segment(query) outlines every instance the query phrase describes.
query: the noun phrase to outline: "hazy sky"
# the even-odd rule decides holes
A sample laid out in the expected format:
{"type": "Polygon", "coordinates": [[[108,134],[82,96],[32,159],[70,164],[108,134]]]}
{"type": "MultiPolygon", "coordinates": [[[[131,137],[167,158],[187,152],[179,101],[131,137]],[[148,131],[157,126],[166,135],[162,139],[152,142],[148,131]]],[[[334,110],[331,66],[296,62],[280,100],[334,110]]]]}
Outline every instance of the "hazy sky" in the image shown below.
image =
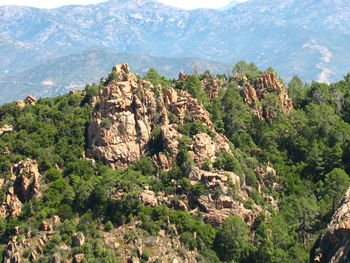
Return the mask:
{"type": "MultiPolygon", "coordinates": [[[[21,5],[37,7],[48,8],[52,8],[70,4],[89,4],[102,2],[105,0],[0,0],[0,5],[21,5]]],[[[230,3],[233,0],[157,0],[160,2],[186,9],[191,9],[203,7],[212,8],[217,8],[222,7],[230,3]]],[[[240,2],[244,2],[246,0],[236,0],[240,2]]]]}

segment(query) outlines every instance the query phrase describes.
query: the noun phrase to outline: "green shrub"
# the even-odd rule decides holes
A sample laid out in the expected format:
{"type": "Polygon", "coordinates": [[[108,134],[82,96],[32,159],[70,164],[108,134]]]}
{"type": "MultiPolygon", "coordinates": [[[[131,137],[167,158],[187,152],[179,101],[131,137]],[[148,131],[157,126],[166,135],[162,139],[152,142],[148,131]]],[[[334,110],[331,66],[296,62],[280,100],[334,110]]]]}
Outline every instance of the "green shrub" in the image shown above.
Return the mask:
{"type": "Polygon", "coordinates": [[[102,128],[106,129],[110,129],[112,127],[112,123],[110,119],[108,118],[104,118],[101,122],[101,124],[100,124],[102,128]]]}
{"type": "Polygon", "coordinates": [[[105,226],[105,230],[107,231],[111,231],[114,227],[111,221],[107,221],[105,226]]]}
{"type": "Polygon", "coordinates": [[[53,168],[50,168],[46,173],[46,180],[47,178],[48,182],[52,182],[57,180],[62,177],[62,173],[58,170],[53,168]]]}
{"type": "Polygon", "coordinates": [[[195,238],[194,239],[194,234],[190,232],[185,232],[180,235],[180,241],[185,244],[188,248],[192,250],[196,248],[197,246],[197,242],[195,238]]]}

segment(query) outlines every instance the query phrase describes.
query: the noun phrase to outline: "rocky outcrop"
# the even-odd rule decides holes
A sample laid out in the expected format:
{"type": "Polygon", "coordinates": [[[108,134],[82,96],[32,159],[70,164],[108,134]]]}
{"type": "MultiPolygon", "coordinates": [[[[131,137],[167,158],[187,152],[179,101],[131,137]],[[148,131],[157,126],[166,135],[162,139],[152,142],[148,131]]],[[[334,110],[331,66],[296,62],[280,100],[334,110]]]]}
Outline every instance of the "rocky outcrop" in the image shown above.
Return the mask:
{"type": "Polygon", "coordinates": [[[17,195],[15,195],[13,187],[10,187],[7,192],[4,202],[1,204],[0,209],[0,216],[1,218],[12,217],[17,217],[20,213],[22,208],[22,204],[20,200],[18,199],[17,195]]]}
{"type": "Polygon", "coordinates": [[[213,193],[213,191],[209,194],[199,196],[196,200],[196,202],[204,213],[203,217],[206,222],[211,224],[217,226],[223,223],[228,216],[235,215],[242,218],[250,226],[251,226],[261,210],[260,206],[254,205],[253,209],[249,209],[245,208],[243,202],[249,200],[248,189],[244,188],[241,189],[240,177],[232,172],[223,171],[217,170],[205,171],[198,169],[194,169],[190,176],[190,182],[193,184],[200,182],[204,184],[207,190],[213,190],[217,193],[217,197],[213,193]],[[234,191],[236,196],[240,196],[240,202],[232,197],[232,191],[234,191]],[[233,185],[234,189],[231,189],[233,185]]]}
{"type": "Polygon", "coordinates": [[[154,207],[158,205],[158,201],[156,197],[155,192],[148,190],[144,190],[139,196],[140,201],[144,203],[145,205],[149,205],[153,207],[154,207]]]}
{"type": "MultiPolygon", "coordinates": [[[[191,252],[181,241],[177,229],[175,225],[166,220],[165,224],[166,226],[166,230],[160,230],[156,236],[149,235],[144,230],[140,229],[137,222],[124,225],[102,234],[102,239],[106,247],[114,248],[114,250],[121,260],[121,262],[165,262],[173,263],[171,262],[193,263],[206,260],[199,260],[201,259],[196,249],[191,252]],[[149,256],[147,261],[141,256],[147,253],[149,256]],[[130,240],[129,236],[135,237],[130,240]]],[[[196,233],[193,233],[194,238],[197,238],[196,233]]]]}
{"type": "Polygon", "coordinates": [[[341,201],[338,209],[333,216],[331,221],[327,228],[326,232],[321,238],[319,247],[314,262],[321,263],[346,263],[350,262],[350,187],[341,201]]]}
{"type": "Polygon", "coordinates": [[[290,113],[293,109],[292,100],[288,96],[288,94],[283,84],[278,79],[275,73],[271,72],[263,72],[259,78],[253,83],[253,85],[249,83],[247,78],[243,75],[237,74],[234,75],[234,79],[238,82],[243,89],[244,102],[248,105],[252,106],[253,108],[252,112],[258,117],[263,120],[268,120],[277,116],[278,112],[272,111],[268,106],[270,105],[260,105],[260,103],[268,94],[274,93],[278,95],[279,102],[282,113],[283,112],[286,114],[290,113]]]}
{"type": "Polygon", "coordinates": [[[27,105],[35,105],[37,101],[38,100],[34,97],[30,95],[28,95],[24,100],[20,100],[16,102],[17,106],[21,108],[23,108],[27,105]]]}
{"type": "Polygon", "coordinates": [[[17,236],[13,236],[6,246],[4,252],[4,263],[17,263],[21,262],[20,254],[19,252],[17,240],[17,236]]]}
{"type": "MultiPolygon", "coordinates": [[[[244,182],[236,173],[219,170],[213,170],[210,164],[213,164],[220,153],[227,152],[233,155],[227,138],[216,132],[209,114],[202,104],[185,91],[177,91],[172,88],[163,89],[160,85],[155,87],[151,82],[141,80],[131,73],[127,64],[115,66],[108,79],[108,83],[96,98],[97,103],[91,118],[88,133],[89,148],[87,155],[106,162],[113,168],[124,168],[144,155],[151,155],[154,164],[160,170],[170,170],[179,151],[179,140],[182,136],[182,124],[193,121],[198,121],[205,126],[206,132],[200,131],[192,136],[190,144],[187,148],[189,156],[193,160],[188,178],[192,186],[201,182],[210,193],[218,192],[220,196],[209,194],[205,196],[194,196],[190,193],[182,193],[182,186],[175,180],[171,181],[181,195],[180,201],[177,197],[160,192],[156,193],[146,188],[139,194],[138,199],[144,204],[150,206],[165,205],[171,208],[186,210],[194,209],[199,206],[204,215],[206,222],[216,225],[220,224],[230,215],[237,215],[244,219],[251,226],[261,209],[257,206],[248,209],[242,204],[250,199],[244,182]],[[233,199],[233,195],[241,196],[241,202],[233,199]],[[170,114],[176,115],[176,121],[170,121],[170,114]],[[154,131],[158,132],[155,146],[154,144],[154,131]]],[[[126,193],[119,191],[111,195],[111,199],[122,199],[126,193]]],[[[224,83],[216,83],[220,80],[213,80],[219,90],[224,83]]],[[[187,75],[181,74],[179,79],[186,79],[187,75]]],[[[212,85],[208,81],[207,85],[212,85]]]]}
{"type": "Polygon", "coordinates": [[[39,179],[40,175],[38,169],[38,162],[31,160],[25,160],[11,166],[10,171],[12,176],[8,180],[3,180],[2,185],[14,185],[14,187],[9,187],[4,202],[0,206],[0,218],[15,217],[19,215],[21,211],[22,207],[22,203],[27,202],[35,197],[39,195],[39,186],[40,188],[39,179]]]}
{"type": "Polygon", "coordinates": [[[189,153],[197,166],[202,167],[204,162],[209,159],[212,163],[216,158],[219,152],[231,152],[228,139],[220,134],[215,134],[215,138],[211,138],[207,133],[200,133],[195,135],[194,135],[192,139],[193,143],[189,152],[189,153]]]}
{"type": "Polygon", "coordinates": [[[17,178],[15,182],[15,191],[17,195],[22,202],[27,202],[39,193],[39,186],[40,188],[39,179],[40,175],[37,161],[29,160],[24,160],[26,161],[21,161],[10,168],[12,174],[14,174],[17,178]]]}
{"type": "Polygon", "coordinates": [[[199,120],[211,130],[215,136],[215,142],[205,134],[199,134],[195,136],[192,154],[196,162],[201,165],[207,156],[205,156],[206,142],[210,142],[212,150],[209,157],[214,159],[220,151],[230,151],[228,140],[223,136],[216,133],[209,114],[205,109],[202,104],[185,91],[178,92],[172,88],[164,89],[160,86],[154,87],[152,83],[139,79],[131,73],[127,64],[114,66],[112,73],[114,77],[100,93],[97,99],[98,103],[95,107],[90,123],[88,131],[89,148],[87,154],[107,163],[113,168],[125,168],[130,164],[149,152],[152,131],[157,127],[161,128],[162,148],[168,153],[158,152],[152,158],[158,169],[169,170],[172,165],[172,161],[178,153],[178,140],[182,135],[179,131],[179,125],[184,124],[187,116],[191,116],[193,120],[199,120]],[[170,112],[178,117],[178,123],[170,123],[168,116],[170,112]]]}
{"type": "Polygon", "coordinates": [[[111,81],[107,87],[103,89],[98,97],[99,104],[95,106],[95,110],[91,119],[88,132],[89,136],[90,150],[88,154],[93,156],[100,160],[107,161],[112,168],[125,168],[131,163],[139,159],[147,150],[147,146],[153,126],[153,120],[152,118],[157,111],[158,99],[152,90],[153,87],[150,82],[138,80],[136,76],[130,72],[128,65],[123,64],[114,67],[113,72],[117,74],[117,78],[111,81]]]}
{"type": "Polygon", "coordinates": [[[84,234],[80,232],[81,233],[73,233],[72,239],[73,243],[73,246],[76,247],[80,247],[84,245],[85,243],[85,236],[84,234]]]}
{"type": "Polygon", "coordinates": [[[4,134],[8,134],[13,132],[13,127],[10,125],[5,125],[1,127],[0,130],[0,136],[4,134]]]}
{"type": "Polygon", "coordinates": [[[205,211],[204,218],[205,221],[215,226],[217,226],[223,223],[227,217],[231,215],[235,215],[245,220],[248,225],[251,226],[256,218],[262,210],[258,205],[254,205],[254,209],[248,209],[244,207],[243,203],[236,200],[229,196],[221,196],[217,199],[213,199],[212,195],[208,195],[202,196],[198,199],[199,206],[205,211]]]}
{"type": "Polygon", "coordinates": [[[217,97],[219,95],[219,91],[223,89],[225,84],[225,79],[218,78],[212,77],[207,77],[202,80],[202,84],[208,96],[208,98],[210,101],[217,97]]]}

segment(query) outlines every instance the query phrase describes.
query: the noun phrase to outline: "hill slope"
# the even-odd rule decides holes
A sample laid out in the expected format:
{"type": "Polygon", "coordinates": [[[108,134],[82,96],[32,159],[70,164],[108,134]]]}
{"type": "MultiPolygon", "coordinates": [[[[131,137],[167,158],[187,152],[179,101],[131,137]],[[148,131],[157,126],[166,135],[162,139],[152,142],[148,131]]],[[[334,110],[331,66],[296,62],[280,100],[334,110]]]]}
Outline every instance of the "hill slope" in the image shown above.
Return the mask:
{"type": "Polygon", "coordinates": [[[116,65],[101,83],[89,85],[82,91],[51,98],[36,100],[31,97],[24,101],[0,105],[0,243],[3,251],[1,260],[5,262],[130,262],[209,262],[267,263],[284,262],[306,263],[311,258],[323,263],[347,261],[349,226],[350,146],[350,73],[343,80],[329,85],[315,82],[308,86],[295,77],[287,89],[275,73],[259,71],[254,65],[240,63],[228,80],[206,72],[200,75],[181,74],[178,80],[168,80],[152,70],[144,79],[136,76],[126,64],[116,65]],[[316,242],[320,235],[327,227],[327,232],[316,242]]]}

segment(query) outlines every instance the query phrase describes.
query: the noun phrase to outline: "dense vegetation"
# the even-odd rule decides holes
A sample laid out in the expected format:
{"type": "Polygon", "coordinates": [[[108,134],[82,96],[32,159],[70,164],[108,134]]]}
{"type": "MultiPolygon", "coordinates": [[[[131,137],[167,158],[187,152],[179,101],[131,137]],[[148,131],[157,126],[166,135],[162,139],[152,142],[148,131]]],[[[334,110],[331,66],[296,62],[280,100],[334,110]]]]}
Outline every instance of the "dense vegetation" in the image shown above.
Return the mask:
{"type": "MultiPolygon", "coordinates": [[[[89,103],[103,84],[87,86],[85,96],[71,94],[53,98],[40,99],[35,106],[28,105],[21,109],[13,102],[0,107],[0,124],[12,124],[15,132],[0,137],[0,149],[8,148],[11,154],[0,154],[0,171],[3,178],[9,177],[9,167],[14,163],[27,158],[36,159],[40,165],[40,172],[45,175],[46,188],[42,197],[26,203],[19,218],[0,219],[0,240],[4,245],[14,233],[14,226],[20,226],[21,234],[26,229],[37,229],[43,219],[58,215],[65,220],[59,226],[55,238],[46,244],[45,253],[48,259],[60,242],[71,243],[71,233],[78,230],[84,232],[92,241],[86,243],[83,247],[74,249],[73,254],[84,253],[88,262],[117,262],[116,256],[100,242],[101,234],[96,225],[104,224],[108,229],[140,219],[142,228],[151,235],[157,235],[160,229],[169,229],[168,220],[175,225],[181,240],[191,250],[198,249],[203,256],[197,261],[212,262],[254,262],[258,263],[281,262],[307,262],[313,245],[329,221],[342,195],[350,184],[350,73],[341,81],[330,85],[318,83],[305,84],[296,76],[288,83],[288,92],[293,99],[295,110],[289,115],[281,114],[266,122],[255,117],[244,102],[237,82],[230,76],[217,76],[229,80],[216,98],[209,102],[200,80],[211,75],[207,72],[201,75],[194,75],[177,82],[163,78],[153,69],[145,77],[153,83],[186,90],[203,103],[211,114],[217,130],[225,134],[231,141],[235,151],[235,157],[223,153],[213,165],[218,168],[233,171],[244,177],[247,184],[256,187],[256,176],[253,170],[260,163],[271,162],[277,171],[280,187],[274,190],[264,187],[263,191],[275,197],[279,203],[279,210],[268,207],[268,213],[261,213],[251,230],[239,217],[229,217],[221,227],[216,228],[204,223],[200,216],[193,216],[186,212],[169,209],[163,206],[153,208],[144,206],[136,197],[146,184],[154,191],[164,191],[177,195],[182,194],[170,183],[172,179],[178,180],[183,192],[199,195],[205,191],[202,184],[190,185],[187,178],[191,168],[191,160],[187,151],[188,139],[199,131],[209,132],[205,126],[190,119],[181,128],[185,137],[180,143],[180,150],[172,171],[157,174],[150,158],[146,156],[125,170],[111,170],[104,164],[83,158],[86,146],[85,134],[92,109],[89,103]],[[119,189],[129,193],[120,200],[110,200],[110,195],[119,189]],[[254,150],[259,155],[251,155],[254,150]],[[78,214],[81,221],[75,220],[78,214]],[[197,239],[192,235],[197,232],[197,239]]],[[[245,74],[252,83],[261,73],[254,65],[241,62],[234,67],[234,73],[245,74]]],[[[151,153],[159,152],[159,130],[155,129],[152,134],[151,153]]],[[[276,107],[274,95],[261,102],[268,107],[276,107]]],[[[251,202],[264,205],[258,193],[251,202]]],[[[1,188],[1,195],[4,199],[7,186],[1,188]]],[[[175,123],[176,116],[170,116],[175,123]]]]}

